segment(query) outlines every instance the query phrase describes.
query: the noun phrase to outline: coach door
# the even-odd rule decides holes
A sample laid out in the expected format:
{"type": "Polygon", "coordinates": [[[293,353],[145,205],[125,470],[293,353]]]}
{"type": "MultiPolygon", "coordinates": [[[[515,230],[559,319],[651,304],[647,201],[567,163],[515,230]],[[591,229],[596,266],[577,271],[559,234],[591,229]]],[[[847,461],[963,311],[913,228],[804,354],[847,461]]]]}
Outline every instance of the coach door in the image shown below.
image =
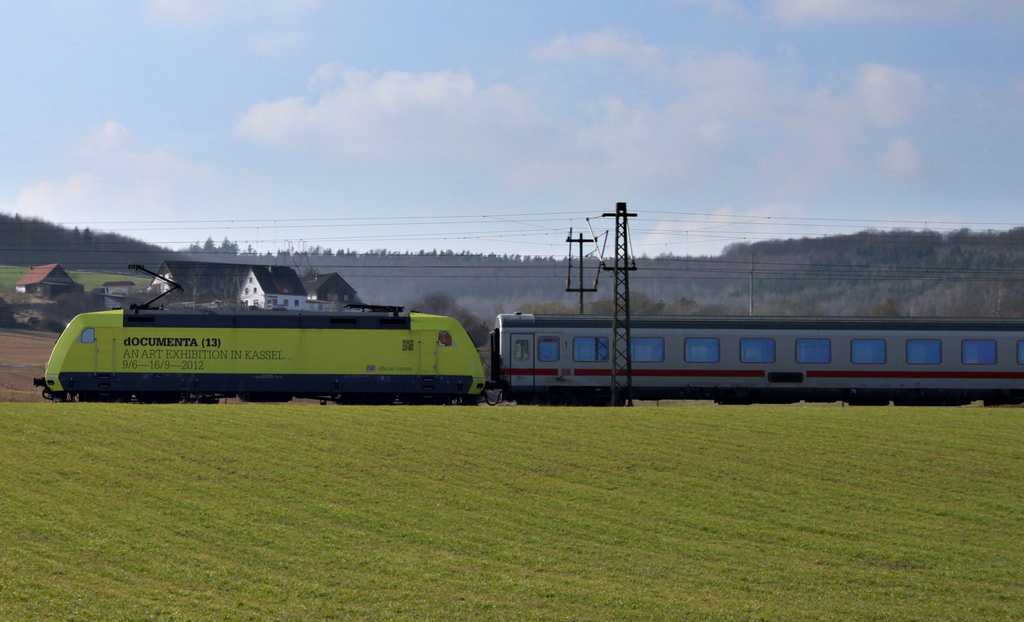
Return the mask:
{"type": "Polygon", "coordinates": [[[510,333],[510,354],[508,362],[508,375],[512,388],[533,388],[535,379],[535,360],[534,353],[535,339],[533,334],[521,333],[510,333]]]}

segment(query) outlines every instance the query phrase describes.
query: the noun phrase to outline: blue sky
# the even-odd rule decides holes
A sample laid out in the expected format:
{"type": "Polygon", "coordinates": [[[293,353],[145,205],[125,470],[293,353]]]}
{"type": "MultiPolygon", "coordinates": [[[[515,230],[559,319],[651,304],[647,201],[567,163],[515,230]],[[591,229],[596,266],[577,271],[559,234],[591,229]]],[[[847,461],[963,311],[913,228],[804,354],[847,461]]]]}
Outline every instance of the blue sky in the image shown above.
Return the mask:
{"type": "Polygon", "coordinates": [[[118,232],[173,247],[226,237],[254,248],[441,249],[564,256],[568,229],[607,231],[613,224],[600,216],[624,200],[637,215],[630,225],[636,253],[714,254],[731,242],[852,232],[867,228],[1000,229],[1024,225],[1024,0],[729,0],[408,2],[319,0],[0,0],[0,211],[41,217],[61,224],[118,232]]]}

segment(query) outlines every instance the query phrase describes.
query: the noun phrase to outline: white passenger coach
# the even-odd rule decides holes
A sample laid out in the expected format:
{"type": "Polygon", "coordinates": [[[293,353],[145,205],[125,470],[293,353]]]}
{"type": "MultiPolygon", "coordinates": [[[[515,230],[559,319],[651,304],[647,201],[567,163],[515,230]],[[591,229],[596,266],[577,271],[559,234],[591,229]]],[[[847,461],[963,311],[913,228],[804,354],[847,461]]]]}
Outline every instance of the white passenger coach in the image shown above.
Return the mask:
{"type": "MultiPolygon", "coordinates": [[[[886,318],[698,317],[632,317],[630,334],[633,398],[644,400],[677,399],[713,400],[719,403],[789,403],[801,401],[845,402],[850,404],[955,405],[982,400],[986,405],[1024,402],[1024,320],[986,319],[886,318]]],[[[501,388],[506,399],[521,403],[606,404],[610,399],[613,346],[611,316],[507,314],[498,316],[492,335],[492,385],[501,388]]]]}

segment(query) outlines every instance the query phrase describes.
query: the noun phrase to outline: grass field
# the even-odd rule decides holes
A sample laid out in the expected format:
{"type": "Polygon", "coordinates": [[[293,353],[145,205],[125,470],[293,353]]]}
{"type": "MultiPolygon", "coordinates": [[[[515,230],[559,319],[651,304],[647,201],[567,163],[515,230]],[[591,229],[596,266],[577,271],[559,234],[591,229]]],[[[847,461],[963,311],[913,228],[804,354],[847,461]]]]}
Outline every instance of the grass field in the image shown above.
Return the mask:
{"type": "Polygon", "coordinates": [[[41,403],[0,405],[0,620],[1020,620],[1024,608],[1024,410],[992,409],[689,406],[674,408],[586,409],[496,407],[331,407],[288,405],[157,406],[41,403]]]}
{"type": "MultiPolygon", "coordinates": [[[[132,280],[138,285],[147,284],[150,279],[147,277],[136,275],[127,276],[123,274],[76,271],[69,271],[69,275],[78,283],[82,284],[87,292],[109,281],[132,280]]],[[[18,281],[29,271],[29,267],[0,265],[0,292],[13,292],[18,281]]]]}

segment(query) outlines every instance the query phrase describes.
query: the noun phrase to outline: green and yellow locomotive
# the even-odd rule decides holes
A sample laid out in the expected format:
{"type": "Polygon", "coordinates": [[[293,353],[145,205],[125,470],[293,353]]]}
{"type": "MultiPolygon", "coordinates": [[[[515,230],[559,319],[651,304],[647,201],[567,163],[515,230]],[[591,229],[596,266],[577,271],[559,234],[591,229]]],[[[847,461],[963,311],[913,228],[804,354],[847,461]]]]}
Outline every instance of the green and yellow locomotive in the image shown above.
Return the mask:
{"type": "Polygon", "coordinates": [[[475,403],[486,382],[478,353],[464,328],[453,318],[415,313],[377,312],[316,313],[273,311],[176,311],[143,308],[81,314],[72,320],[60,336],[47,363],[44,376],[34,381],[52,401],[127,402],[212,402],[232,396],[248,401],[286,401],[297,397],[339,403],[475,403]]]}

